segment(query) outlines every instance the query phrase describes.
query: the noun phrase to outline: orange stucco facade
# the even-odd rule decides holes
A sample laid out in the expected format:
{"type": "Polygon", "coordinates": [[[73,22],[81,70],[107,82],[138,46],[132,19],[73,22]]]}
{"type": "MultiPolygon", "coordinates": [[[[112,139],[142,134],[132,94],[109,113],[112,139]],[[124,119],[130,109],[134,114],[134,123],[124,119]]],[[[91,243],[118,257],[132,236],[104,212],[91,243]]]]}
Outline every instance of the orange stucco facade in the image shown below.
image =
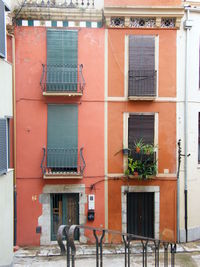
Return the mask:
{"type": "MultiPolygon", "coordinates": [[[[16,91],[17,141],[16,145],[17,149],[17,164],[16,168],[17,182],[17,243],[20,245],[36,245],[40,244],[40,234],[36,234],[36,228],[39,224],[38,219],[42,213],[42,205],[40,201],[40,196],[45,185],[85,185],[86,200],[88,194],[95,194],[95,220],[91,222],[84,221],[92,226],[104,226],[104,184],[100,183],[90,191],[91,185],[96,183],[104,178],[104,91],[102,87],[104,83],[104,29],[79,29],[78,38],[78,62],[83,65],[83,73],[86,83],[83,96],[79,97],[68,97],[64,96],[52,97],[48,97],[42,96],[42,91],[40,85],[40,80],[42,73],[42,63],[46,63],[46,27],[16,27],[15,31],[16,47],[16,91]],[[62,104],[78,104],[78,147],[84,147],[83,153],[86,164],[84,174],[82,179],[57,179],[44,180],[40,166],[42,158],[42,148],[47,145],[47,103],[62,104]]],[[[87,217],[87,200],[85,203],[85,219],[87,217]]]]}
{"type": "Polygon", "coordinates": [[[109,29],[108,32],[108,129],[108,175],[116,178],[116,180],[110,179],[108,181],[108,228],[123,231],[122,222],[122,192],[121,190],[122,186],[132,186],[137,189],[138,188],[154,188],[156,185],[160,191],[159,225],[158,236],[161,239],[176,240],[176,143],[176,104],[174,100],[176,96],[176,30],[169,30],[131,29],[109,29]],[[139,114],[143,113],[152,114],[157,114],[158,121],[155,126],[157,134],[158,159],[157,164],[157,176],[150,180],[142,181],[135,178],[128,179],[121,176],[124,172],[124,156],[122,152],[125,137],[124,128],[124,114],[139,114]],[[125,48],[126,43],[125,40],[128,35],[156,35],[157,41],[158,77],[157,84],[158,88],[157,99],[153,101],[129,100],[126,97],[125,79],[127,79],[125,72],[125,64],[127,64],[128,52],[125,48]],[[165,175],[167,169],[168,174],[165,175]]]}

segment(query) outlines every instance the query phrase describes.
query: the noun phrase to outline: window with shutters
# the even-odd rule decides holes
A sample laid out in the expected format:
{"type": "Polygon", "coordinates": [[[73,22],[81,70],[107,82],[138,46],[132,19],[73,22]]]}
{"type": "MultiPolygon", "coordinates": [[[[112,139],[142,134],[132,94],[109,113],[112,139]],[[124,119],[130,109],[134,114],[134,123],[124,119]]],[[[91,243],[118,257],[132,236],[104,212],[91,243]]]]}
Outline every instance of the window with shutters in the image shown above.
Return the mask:
{"type": "Polygon", "coordinates": [[[82,175],[84,168],[84,161],[82,151],[82,149],[78,150],[78,106],[75,104],[64,105],[60,105],[48,104],[48,115],[47,138],[47,147],[44,152],[44,156],[42,164],[43,172],[46,178],[50,175],[73,175],[82,175]]]}
{"type": "Polygon", "coordinates": [[[0,119],[0,175],[5,174],[7,172],[8,166],[8,134],[7,119],[1,118],[0,119]]]}
{"type": "Polygon", "coordinates": [[[129,35],[129,62],[128,85],[128,95],[129,99],[133,99],[142,98],[144,101],[145,97],[147,100],[155,98],[157,93],[157,76],[155,56],[156,46],[156,37],[152,35],[129,35]]]}
{"type": "Polygon", "coordinates": [[[82,95],[85,83],[82,73],[83,65],[78,63],[78,30],[66,30],[48,29],[46,35],[47,33],[47,64],[43,66],[43,71],[41,81],[42,90],[44,95],[53,95],[57,94],[66,95],[82,95]]]}
{"type": "Polygon", "coordinates": [[[3,1],[1,0],[0,1],[0,57],[5,58],[6,56],[6,35],[5,18],[5,6],[3,1]]]}
{"type": "Polygon", "coordinates": [[[151,175],[155,175],[157,167],[156,160],[156,148],[154,139],[155,139],[155,114],[129,114],[128,121],[128,144],[127,142],[128,148],[128,168],[126,172],[128,174],[133,174],[135,171],[139,175],[144,178],[151,175]]]}

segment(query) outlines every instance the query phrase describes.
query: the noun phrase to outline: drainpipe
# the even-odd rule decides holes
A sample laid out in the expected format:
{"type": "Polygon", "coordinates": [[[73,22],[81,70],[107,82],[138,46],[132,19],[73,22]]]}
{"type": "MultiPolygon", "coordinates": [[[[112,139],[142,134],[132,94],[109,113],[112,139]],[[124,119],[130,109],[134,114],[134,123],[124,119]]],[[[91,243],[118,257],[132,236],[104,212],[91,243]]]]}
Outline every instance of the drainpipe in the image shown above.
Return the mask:
{"type": "Polygon", "coordinates": [[[192,22],[193,21],[189,20],[189,11],[190,13],[189,7],[186,7],[187,13],[186,19],[184,24],[184,28],[186,31],[186,38],[185,57],[185,94],[184,109],[185,113],[184,133],[185,153],[184,158],[185,156],[184,165],[185,174],[184,177],[184,198],[185,218],[185,240],[187,243],[188,239],[188,187],[187,183],[188,175],[188,169],[187,167],[188,163],[187,159],[188,155],[188,110],[188,94],[189,86],[188,79],[189,81],[188,65],[189,45],[189,32],[192,27],[192,22]]]}
{"type": "Polygon", "coordinates": [[[13,156],[14,170],[13,185],[14,203],[14,246],[16,246],[17,232],[17,199],[16,180],[16,104],[15,85],[15,36],[12,34],[8,34],[12,39],[12,86],[13,104],[13,145],[13,156]]]}

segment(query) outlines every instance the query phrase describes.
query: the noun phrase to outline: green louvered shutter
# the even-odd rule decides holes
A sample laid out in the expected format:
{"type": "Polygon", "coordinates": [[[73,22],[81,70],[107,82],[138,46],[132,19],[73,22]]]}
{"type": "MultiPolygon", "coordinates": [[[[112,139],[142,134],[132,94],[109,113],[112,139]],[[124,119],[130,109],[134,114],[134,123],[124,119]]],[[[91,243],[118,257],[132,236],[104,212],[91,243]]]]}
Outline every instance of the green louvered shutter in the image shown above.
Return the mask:
{"type": "Polygon", "coordinates": [[[155,36],[147,35],[130,35],[129,38],[129,92],[128,90],[129,96],[156,96],[156,86],[155,63],[155,36]]]}
{"type": "Polygon", "coordinates": [[[7,132],[6,119],[0,119],[0,175],[7,172],[8,165],[7,162],[7,132]]]}
{"type": "Polygon", "coordinates": [[[47,167],[54,168],[62,168],[68,171],[72,170],[73,172],[77,167],[77,160],[78,150],[77,152],[78,144],[78,105],[54,105],[48,104],[48,126],[47,149],[47,167]]]}
{"type": "Polygon", "coordinates": [[[77,91],[78,67],[77,69],[78,59],[78,31],[72,30],[63,30],[47,29],[47,64],[48,68],[47,75],[47,91],[77,91]]]}

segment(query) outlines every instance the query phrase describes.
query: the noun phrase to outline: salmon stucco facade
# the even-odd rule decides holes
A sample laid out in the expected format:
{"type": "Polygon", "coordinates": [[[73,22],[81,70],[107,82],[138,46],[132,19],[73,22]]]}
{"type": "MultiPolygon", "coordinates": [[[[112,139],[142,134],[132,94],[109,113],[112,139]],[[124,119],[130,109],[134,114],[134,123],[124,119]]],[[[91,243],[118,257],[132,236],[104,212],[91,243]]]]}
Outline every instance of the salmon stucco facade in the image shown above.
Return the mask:
{"type": "MultiPolygon", "coordinates": [[[[104,178],[104,90],[103,86],[104,82],[104,30],[101,25],[101,21],[90,21],[80,22],[79,27],[72,23],[64,21],[55,23],[52,10],[52,21],[38,25],[34,12],[31,22],[19,16],[15,29],[16,47],[16,82],[17,146],[17,212],[17,237],[18,245],[41,245],[50,244],[56,240],[56,233],[60,224],[87,224],[91,226],[104,227],[104,184],[100,182],[96,191],[95,184],[104,178]],[[92,195],[95,202],[95,210],[88,211],[88,195],[92,195]]],[[[87,237],[84,232],[80,232],[78,238],[83,242],[87,242],[87,237]]]]}

